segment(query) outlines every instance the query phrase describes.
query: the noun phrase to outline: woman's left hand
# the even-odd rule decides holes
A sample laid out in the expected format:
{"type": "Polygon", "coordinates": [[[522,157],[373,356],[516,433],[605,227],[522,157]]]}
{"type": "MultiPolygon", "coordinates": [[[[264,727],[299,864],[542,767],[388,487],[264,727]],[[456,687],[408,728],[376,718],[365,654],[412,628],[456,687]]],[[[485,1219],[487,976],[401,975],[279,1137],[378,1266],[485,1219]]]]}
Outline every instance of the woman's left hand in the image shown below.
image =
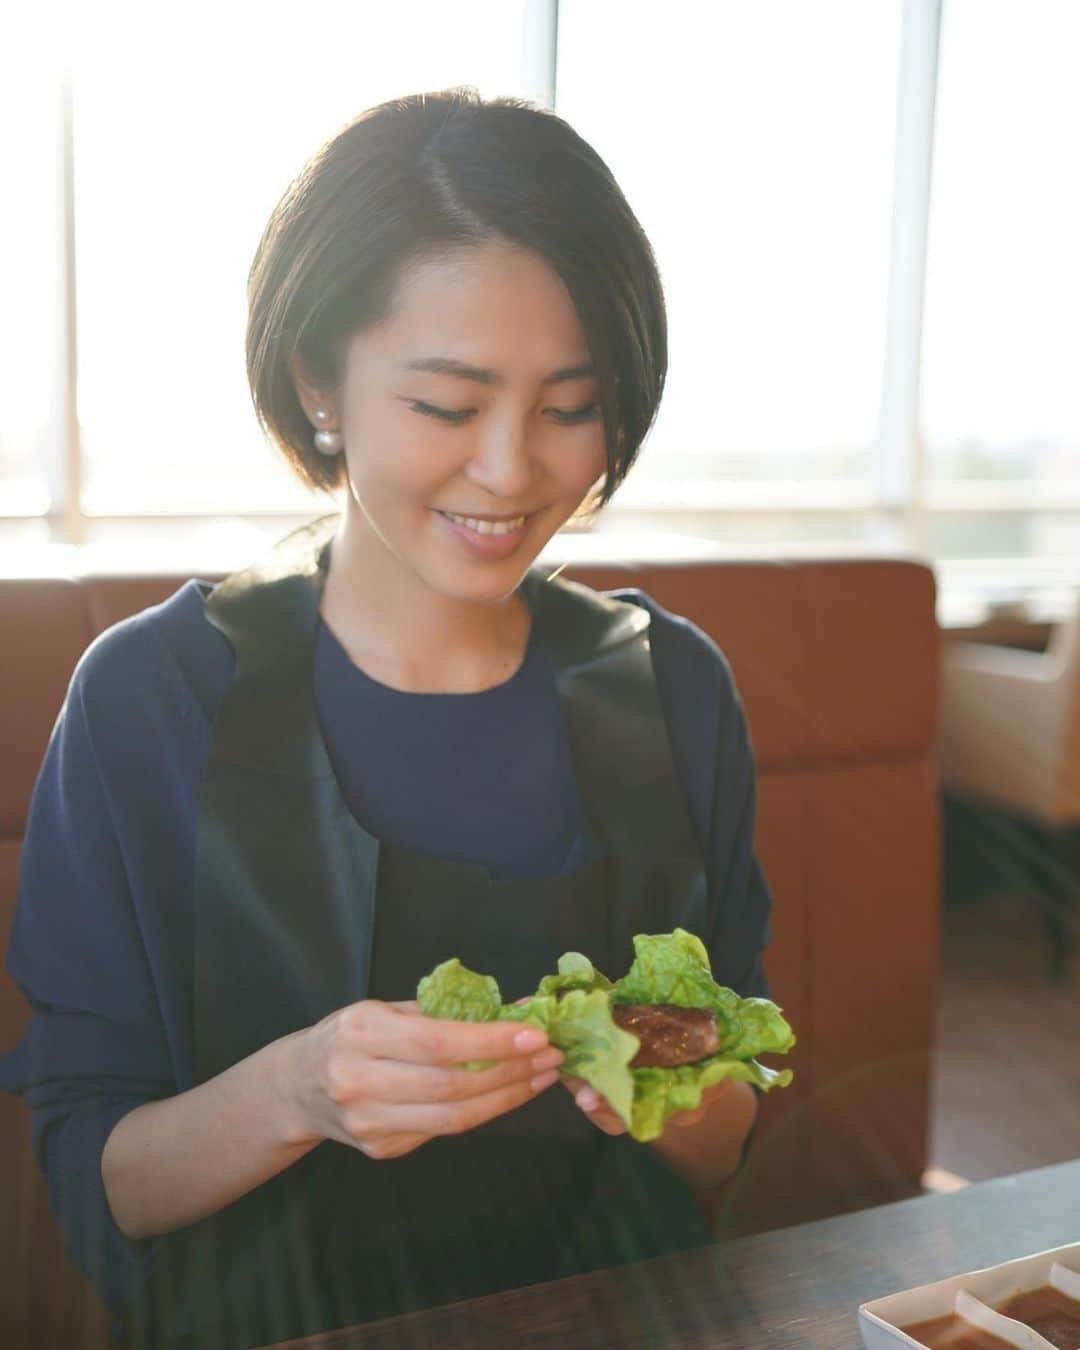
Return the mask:
{"type": "MultiPolygon", "coordinates": [[[[627,1132],[627,1127],[602,1096],[583,1080],[569,1077],[559,1079],[573,1095],[578,1106],[598,1128],[608,1135],[620,1135],[627,1132]]],[[[665,1123],[665,1129],[671,1126],[683,1128],[698,1124],[704,1117],[711,1104],[731,1088],[731,1080],[724,1080],[704,1090],[699,1107],[693,1110],[674,1113],[665,1123]]]]}

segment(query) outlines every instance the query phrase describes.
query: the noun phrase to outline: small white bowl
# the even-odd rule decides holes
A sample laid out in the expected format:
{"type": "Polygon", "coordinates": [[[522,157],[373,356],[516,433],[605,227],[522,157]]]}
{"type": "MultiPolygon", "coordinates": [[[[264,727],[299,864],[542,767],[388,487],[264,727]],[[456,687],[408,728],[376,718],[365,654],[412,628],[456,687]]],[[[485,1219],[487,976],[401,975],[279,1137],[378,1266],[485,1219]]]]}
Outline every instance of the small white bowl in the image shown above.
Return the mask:
{"type": "Polygon", "coordinates": [[[921,1345],[899,1328],[957,1313],[1020,1350],[1054,1350],[1048,1341],[1023,1324],[996,1313],[990,1305],[1002,1303],[1016,1294],[1053,1284],[1072,1297],[1080,1300],[1080,1243],[1028,1256],[901,1292],[861,1305],[858,1311],[860,1331],[866,1350],[894,1350],[897,1345],[913,1347],[921,1345]]]}

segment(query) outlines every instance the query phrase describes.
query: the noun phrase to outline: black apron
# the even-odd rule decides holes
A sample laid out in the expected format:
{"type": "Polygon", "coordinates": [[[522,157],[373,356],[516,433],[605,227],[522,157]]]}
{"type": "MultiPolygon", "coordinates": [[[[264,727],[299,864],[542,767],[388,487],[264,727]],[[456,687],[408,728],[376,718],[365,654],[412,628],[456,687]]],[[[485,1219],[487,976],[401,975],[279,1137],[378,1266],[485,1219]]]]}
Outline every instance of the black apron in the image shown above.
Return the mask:
{"type": "MultiPolygon", "coordinates": [[[[532,991],[565,950],[584,951],[605,972],[621,974],[632,961],[634,933],[705,929],[706,887],[701,851],[678,778],[651,666],[648,611],[530,568],[520,588],[555,673],[582,809],[581,865],[573,872],[538,879],[498,880],[479,865],[424,857],[376,839],[350,814],[333,772],[317,717],[313,672],[319,605],[337,518],[325,517],[288,536],[264,562],[225,580],[207,597],[207,617],[228,639],[236,658],[235,675],[215,719],[199,804],[194,902],[196,1082],[205,1081],[274,1040],[362,998],[412,999],[418,978],[449,956],[497,977],[505,1001],[532,991]]],[[[378,1161],[330,1140],[216,1216],[157,1240],[151,1280],[125,1320],[127,1344],[249,1347],[709,1242],[710,1232],[687,1189],[646,1146],[601,1134],[557,1085],[521,1109],[461,1136],[437,1138],[402,1158],[378,1161]]]]}

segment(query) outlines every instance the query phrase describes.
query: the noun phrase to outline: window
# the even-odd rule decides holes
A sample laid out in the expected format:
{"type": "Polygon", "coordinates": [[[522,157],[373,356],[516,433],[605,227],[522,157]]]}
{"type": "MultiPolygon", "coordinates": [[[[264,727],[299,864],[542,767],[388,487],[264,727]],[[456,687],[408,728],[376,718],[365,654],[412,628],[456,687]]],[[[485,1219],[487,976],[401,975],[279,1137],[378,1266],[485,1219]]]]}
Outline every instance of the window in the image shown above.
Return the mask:
{"type": "Polygon", "coordinates": [[[262,437],[251,410],[242,360],[246,273],[270,208],[306,156],[363,108],[396,94],[460,84],[554,101],[611,166],[654,244],[670,307],[670,373],[664,404],[638,464],[596,528],[659,527],[728,542],[735,550],[908,548],[937,558],[941,578],[1080,576],[1080,258],[1072,242],[1080,235],[1080,89],[1071,70],[1080,41],[1080,7],[1064,0],[772,0],[764,6],[729,0],[661,7],[652,0],[412,0],[371,8],[315,0],[298,26],[291,11],[248,3],[148,7],[118,0],[73,19],[70,85],[44,11],[27,41],[0,48],[1,134],[21,210],[5,211],[0,336],[0,548],[37,540],[116,542],[118,547],[246,545],[328,505],[301,488],[262,437]]]}
{"type": "Polygon", "coordinates": [[[128,38],[119,44],[90,8],[74,63],[75,197],[79,316],[79,410],[85,469],[84,504],[89,516],[313,510],[329,504],[304,490],[262,438],[251,408],[244,366],[245,281],[262,229],[275,202],[306,157],[364,107],[413,90],[468,82],[487,94],[517,91],[520,76],[522,5],[499,0],[348,7],[325,0],[305,6],[302,23],[290,7],[198,2],[171,8],[171,22],[155,7],[130,5],[128,38]]]}
{"type": "Polygon", "coordinates": [[[670,375],[657,425],[624,492],[642,503],[781,510],[811,498],[839,505],[870,502],[869,470],[879,410],[888,273],[900,1],[827,0],[658,7],[640,0],[589,0],[560,7],[558,108],[609,162],[653,243],[667,296],[670,328],[670,375]]]}
{"type": "Polygon", "coordinates": [[[1018,556],[1051,562],[1080,552],[1080,259],[1076,242],[1080,235],[1080,89],[1074,73],[1080,44],[1080,7],[1068,0],[949,0],[944,15],[928,264],[923,374],[923,420],[926,442],[926,494],[931,552],[942,558],[1018,556]]]}
{"type": "Polygon", "coordinates": [[[50,481],[56,469],[52,454],[60,411],[53,393],[61,379],[55,342],[63,305],[61,165],[58,158],[60,105],[55,67],[40,36],[40,21],[27,14],[28,41],[0,43],[0,139],[5,187],[0,262],[0,502],[0,516],[7,517],[6,532],[21,542],[46,537],[43,518],[50,504],[50,481]]]}

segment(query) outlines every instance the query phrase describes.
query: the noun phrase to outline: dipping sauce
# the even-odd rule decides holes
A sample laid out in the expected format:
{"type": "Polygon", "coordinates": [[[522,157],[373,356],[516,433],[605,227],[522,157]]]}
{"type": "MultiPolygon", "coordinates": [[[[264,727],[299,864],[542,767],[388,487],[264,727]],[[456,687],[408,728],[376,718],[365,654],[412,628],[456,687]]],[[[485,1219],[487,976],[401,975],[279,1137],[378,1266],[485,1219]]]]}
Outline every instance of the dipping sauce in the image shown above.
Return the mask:
{"type": "Polygon", "coordinates": [[[1002,1314],[1029,1326],[1059,1350],[1080,1350],[1080,1301],[1072,1298],[1053,1286],[1049,1285],[1016,1295],[995,1309],[1002,1314]]]}
{"type": "Polygon", "coordinates": [[[930,1350],[1014,1350],[1010,1343],[975,1326],[957,1314],[945,1316],[900,1328],[904,1333],[930,1350]]]}

